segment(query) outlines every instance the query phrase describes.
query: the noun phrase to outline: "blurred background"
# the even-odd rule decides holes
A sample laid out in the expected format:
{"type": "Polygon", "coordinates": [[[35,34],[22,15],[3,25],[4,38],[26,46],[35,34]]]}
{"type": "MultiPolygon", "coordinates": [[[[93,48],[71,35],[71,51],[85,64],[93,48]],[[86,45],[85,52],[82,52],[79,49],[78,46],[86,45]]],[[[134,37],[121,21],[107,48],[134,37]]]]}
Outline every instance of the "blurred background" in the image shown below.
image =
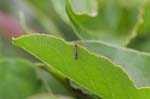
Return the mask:
{"type": "MultiPolygon", "coordinates": [[[[13,37],[19,37],[19,36],[31,33],[38,33],[42,34],[43,33],[57,36],[62,38],[68,41],[83,40],[79,36],[68,15],[66,9],[66,0],[0,0],[0,99],[50,99],[49,97],[53,97],[52,99],[73,99],[74,97],[78,99],[83,99],[80,97],[86,97],[85,99],[91,98],[79,91],[75,91],[70,87],[65,88],[68,82],[59,83],[58,79],[62,78],[58,76],[55,78],[50,75],[42,69],[40,69],[42,67],[38,60],[37,60],[32,56],[20,49],[12,45],[11,41],[13,37]],[[35,68],[35,65],[38,65],[40,68],[35,68]],[[74,92],[78,93],[75,96],[74,92]],[[54,93],[57,96],[53,96],[54,93]],[[33,96],[37,93],[38,95],[33,96]]],[[[150,4],[145,1],[147,0],[71,0],[72,9],[75,13],[82,14],[94,15],[101,14],[102,22],[103,27],[98,27],[103,30],[109,25],[112,28],[107,28],[113,31],[114,29],[120,33],[123,31],[127,32],[131,35],[129,41],[126,45],[121,47],[126,47],[146,52],[150,52],[150,4]],[[109,23],[106,25],[105,27],[105,23],[109,23]]],[[[108,38],[111,39],[111,36],[108,38]]]]}
{"type": "MultiPolygon", "coordinates": [[[[68,41],[71,41],[80,39],[74,30],[67,14],[65,3],[66,5],[66,0],[38,0],[40,1],[34,0],[1,0],[0,3],[0,57],[28,57],[28,55],[19,49],[18,49],[11,44],[11,38],[13,37],[17,37],[22,35],[26,32],[40,33],[44,33],[53,35],[61,37],[68,41]]],[[[118,32],[119,31],[125,28],[126,30],[124,31],[137,32],[138,30],[138,35],[135,36],[133,32],[133,37],[134,39],[125,47],[130,47],[139,50],[149,52],[149,42],[150,22],[150,18],[149,20],[150,13],[149,8],[150,10],[149,4],[144,4],[142,3],[146,1],[144,0],[116,0],[118,1],[111,0],[107,0],[104,2],[103,0],[99,1],[99,0],[95,0],[91,2],[90,0],[82,0],[84,1],[76,0],[71,0],[72,2],[72,7],[75,12],[80,13],[84,13],[84,14],[96,12],[99,5],[103,11],[107,12],[104,14],[102,11],[102,19],[104,16],[105,20],[102,24],[106,25],[104,23],[108,22],[111,27],[117,27],[118,32]],[[102,4],[96,4],[97,1],[98,1],[102,4]],[[139,21],[139,20],[142,20],[142,26],[139,21]],[[136,27],[136,23],[138,24],[136,27]]]]}
{"type": "Polygon", "coordinates": [[[46,0],[42,1],[32,0],[1,0],[0,3],[0,56],[3,57],[20,57],[25,56],[27,55],[12,45],[11,42],[12,37],[18,37],[24,34],[25,30],[27,33],[29,29],[30,32],[37,33],[43,33],[50,34],[62,37],[66,39],[67,40],[73,40],[77,39],[76,35],[75,35],[73,30],[69,24],[67,14],[65,11],[65,0],[46,0]]]}

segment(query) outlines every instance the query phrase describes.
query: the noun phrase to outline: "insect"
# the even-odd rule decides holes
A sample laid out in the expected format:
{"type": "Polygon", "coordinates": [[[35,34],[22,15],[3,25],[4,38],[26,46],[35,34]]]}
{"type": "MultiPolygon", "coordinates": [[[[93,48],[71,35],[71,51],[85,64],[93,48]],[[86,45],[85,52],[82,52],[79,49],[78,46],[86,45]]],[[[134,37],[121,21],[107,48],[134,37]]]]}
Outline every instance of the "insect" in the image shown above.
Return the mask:
{"type": "Polygon", "coordinates": [[[75,41],[74,48],[74,57],[76,61],[78,58],[78,51],[77,47],[78,47],[77,43],[75,41]]]}

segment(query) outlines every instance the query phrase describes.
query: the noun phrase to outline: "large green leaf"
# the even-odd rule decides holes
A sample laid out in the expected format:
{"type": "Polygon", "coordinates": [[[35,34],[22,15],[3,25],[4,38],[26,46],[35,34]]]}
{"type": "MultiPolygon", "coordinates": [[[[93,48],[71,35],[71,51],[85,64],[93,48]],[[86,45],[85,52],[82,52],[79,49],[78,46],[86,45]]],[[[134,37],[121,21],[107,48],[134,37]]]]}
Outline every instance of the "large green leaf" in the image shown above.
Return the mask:
{"type": "Polygon", "coordinates": [[[29,52],[38,58],[49,66],[49,68],[53,68],[53,69],[58,71],[81,86],[92,92],[97,95],[104,98],[105,99],[149,99],[150,95],[150,89],[148,88],[138,89],[134,86],[133,82],[129,79],[127,75],[119,66],[115,65],[111,62],[105,58],[100,56],[97,56],[91,53],[81,46],[78,46],[77,49],[78,53],[77,57],[74,56],[74,52],[75,50],[74,45],[63,41],[63,40],[52,36],[44,35],[27,35],[29,36],[24,36],[13,40],[13,43],[29,52]]]}
{"type": "Polygon", "coordinates": [[[97,55],[101,55],[106,57],[110,59],[116,64],[120,65],[128,72],[129,76],[134,82],[137,87],[146,87],[150,86],[150,73],[149,75],[150,69],[150,54],[136,51],[131,49],[123,48],[108,44],[103,42],[95,41],[79,41],[79,45],[80,44],[85,47],[90,51],[97,54],[97,55]]]}
{"type": "Polygon", "coordinates": [[[30,62],[22,60],[15,60],[1,59],[0,62],[0,99],[24,99],[29,96],[30,96],[35,93],[39,90],[40,86],[39,80],[37,79],[35,71],[32,64],[30,62]]]}
{"type": "MultiPolygon", "coordinates": [[[[116,2],[112,0],[97,0],[99,1],[98,10],[98,14],[96,15],[90,15],[86,13],[79,14],[74,11],[72,7],[73,4],[70,2],[73,0],[66,0],[68,1],[67,6],[67,11],[73,25],[74,29],[78,35],[81,39],[95,39],[100,40],[119,45],[125,45],[128,41],[129,38],[132,34],[132,29],[134,26],[136,24],[138,11],[139,3],[136,6],[132,7],[127,7],[118,1],[116,2]]],[[[79,4],[80,2],[75,1],[79,4]]],[[[125,0],[124,2],[126,2],[125,0]]]]}

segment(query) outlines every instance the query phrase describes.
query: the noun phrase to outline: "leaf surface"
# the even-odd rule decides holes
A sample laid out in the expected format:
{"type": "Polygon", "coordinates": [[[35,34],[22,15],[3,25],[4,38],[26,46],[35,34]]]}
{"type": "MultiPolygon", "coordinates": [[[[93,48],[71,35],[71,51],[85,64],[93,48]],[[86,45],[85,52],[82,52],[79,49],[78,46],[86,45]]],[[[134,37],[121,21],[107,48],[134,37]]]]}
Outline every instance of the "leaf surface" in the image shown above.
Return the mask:
{"type": "Polygon", "coordinates": [[[107,57],[108,58],[116,64],[117,64],[123,67],[123,68],[129,75],[129,76],[134,82],[137,87],[146,87],[150,86],[150,73],[149,75],[150,69],[150,54],[141,52],[134,50],[126,48],[119,47],[102,42],[98,41],[79,41],[79,45],[80,44],[85,47],[90,51],[98,55],[107,57]]]}
{"type": "Polygon", "coordinates": [[[101,56],[95,56],[97,55],[91,53],[87,50],[81,46],[77,46],[78,54],[77,59],[75,59],[74,53],[75,49],[73,44],[68,43],[63,40],[56,37],[45,35],[27,35],[29,36],[24,36],[13,40],[13,43],[18,46],[24,49],[41,60],[42,61],[47,64],[49,64],[49,68],[52,68],[58,71],[70,79],[91,92],[105,99],[149,99],[150,95],[149,96],[150,90],[149,88],[137,89],[127,75],[119,66],[115,65],[111,62],[105,58],[101,56]]]}

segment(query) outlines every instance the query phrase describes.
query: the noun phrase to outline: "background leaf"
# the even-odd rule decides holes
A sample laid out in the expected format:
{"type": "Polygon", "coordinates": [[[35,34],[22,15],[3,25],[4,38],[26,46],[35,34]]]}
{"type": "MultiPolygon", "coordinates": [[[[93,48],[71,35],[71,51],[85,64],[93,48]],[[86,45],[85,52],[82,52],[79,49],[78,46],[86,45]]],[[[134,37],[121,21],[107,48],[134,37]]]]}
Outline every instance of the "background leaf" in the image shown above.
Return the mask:
{"type": "Polygon", "coordinates": [[[39,81],[36,76],[36,72],[34,71],[33,64],[30,63],[30,62],[18,59],[13,60],[1,59],[0,62],[0,98],[3,99],[24,99],[31,95],[39,91],[41,85],[39,81]]]}
{"type": "Polygon", "coordinates": [[[150,10],[149,12],[150,8],[150,1],[148,1],[147,3],[146,1],[145,7],[146,5],[145,9],[142,21],[143,21],[143,23],[139,29],[138,33],[139,35],[133,40],[132,41],[128,46],[128,47],[142,51],[149,52],[150,52],[149,48],[150,50],[150,39],[149,41],[150,37],[150,18],[149,20],[150,14],[150,10]]]}
{"type": "MultiPolygon", "coordinates": [[[[67,7],[67,11],[70,19],[73,24],[73,27],[77,34],[81,39],[92,39],[100,40],[111,43],[119,45],[124,45],[127,43],[132,31],[131,31],[134,26],[135,25],[137,20],[138,10],[139,4],[136,4],[138,5],[132,7],[126,8],[123,6],[119,6],[122,4],[118,3],[112,1],[114,0],[109,0],[101,1],[99,0],[98,7],[98,14],[93,16],[91,16],[85,13],[83,14],[77,14],[72,8],[72,0],[68,0],[67,7]]],[[[79,3],[78,1],[77,3],[79,3]]]]}

